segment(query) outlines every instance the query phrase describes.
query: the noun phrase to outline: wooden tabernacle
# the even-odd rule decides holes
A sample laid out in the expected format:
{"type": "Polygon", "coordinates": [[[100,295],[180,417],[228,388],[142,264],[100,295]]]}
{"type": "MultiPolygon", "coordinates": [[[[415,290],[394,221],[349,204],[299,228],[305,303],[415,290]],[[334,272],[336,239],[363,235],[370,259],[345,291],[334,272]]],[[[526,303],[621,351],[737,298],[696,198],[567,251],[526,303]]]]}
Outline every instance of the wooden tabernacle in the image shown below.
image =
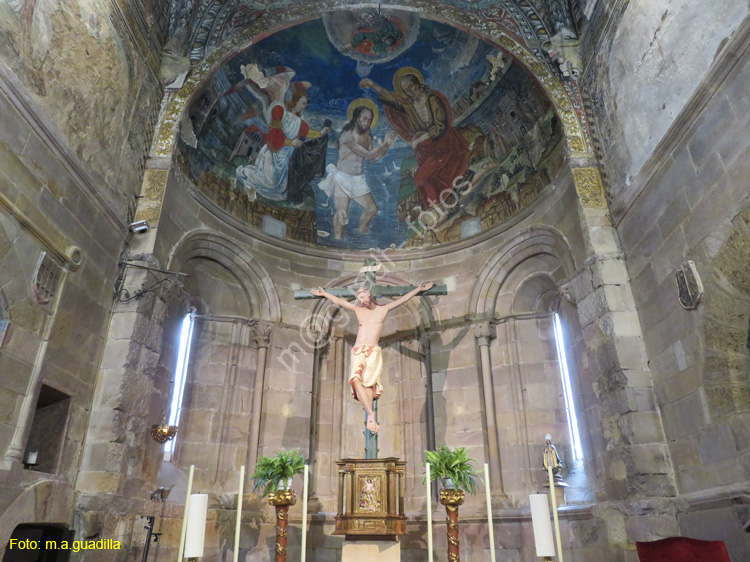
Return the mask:
{"type": "Polygon", "coordinates": [[[406,534],[406,517],[404,513],[404,486],[405,462],[391,457],[379,459],[344,459],[337,462],[339,479],[338,486],[338,512],[335,518],[336,525],[333,534],[377,537],[381,536],[385,537],[406,534]]]}

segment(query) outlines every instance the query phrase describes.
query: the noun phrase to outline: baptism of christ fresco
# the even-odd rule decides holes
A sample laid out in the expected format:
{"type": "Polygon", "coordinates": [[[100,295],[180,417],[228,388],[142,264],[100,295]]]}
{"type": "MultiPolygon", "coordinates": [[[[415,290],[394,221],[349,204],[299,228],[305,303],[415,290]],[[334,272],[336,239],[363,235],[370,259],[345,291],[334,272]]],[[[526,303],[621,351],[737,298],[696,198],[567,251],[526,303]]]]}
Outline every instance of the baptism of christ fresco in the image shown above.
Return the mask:
{"type": "Polygon", "coordinates": [[[224,212],[260,231],[266,216],[284,222],[288,239],[336,248],[353,249],[422,247],[451,242],[495,227],[531,204],[554,178],[563,160],[562,131],[552,106],[529,73],[497,48],[446,24],[420,19],[416,13],[370,9],[335,12],[266,37],[234,56],[212,78],[188,109],[192,131],[183,132],[179,151],[181,168],[200,192],[224,212]]]}

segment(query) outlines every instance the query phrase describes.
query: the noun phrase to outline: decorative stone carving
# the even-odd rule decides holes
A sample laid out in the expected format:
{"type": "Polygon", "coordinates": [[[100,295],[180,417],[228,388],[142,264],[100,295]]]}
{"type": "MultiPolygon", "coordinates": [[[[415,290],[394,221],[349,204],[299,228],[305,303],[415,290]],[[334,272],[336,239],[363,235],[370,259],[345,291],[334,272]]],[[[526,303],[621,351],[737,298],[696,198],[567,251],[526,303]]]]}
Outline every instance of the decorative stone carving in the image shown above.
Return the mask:
{"type": "Polygon", "coordinates": [[[676,273],[676,280],[680,305],[687,310],[695,310],[701,302],[704,290],[703,285],[697,270],[695,264],[692,260],[687,260],[676,273]]]}
{"type": "Polygon", "coordinates": [[[474,334],[477,339],[480,346],[485,346],[489,345],[490,340],[496,337],[496,332],[494,324],[488,321],[474,325],[474,334]]]}
{"type": "Polygon", "coordinates": [[[604,209],[608,208],[602,183],[600,174],[598,168],[592,167],[588,168],[574,168],[572,169],[576,190],[583,207],[604,209]]]}
{"type": "Polygon", "coordinates": [[[272,330],[271,326],[265,323],[259,323],[254,326],[254,336],[256,344],[259,348],[268,348],[270,344],[270,339],[272,330]]]}

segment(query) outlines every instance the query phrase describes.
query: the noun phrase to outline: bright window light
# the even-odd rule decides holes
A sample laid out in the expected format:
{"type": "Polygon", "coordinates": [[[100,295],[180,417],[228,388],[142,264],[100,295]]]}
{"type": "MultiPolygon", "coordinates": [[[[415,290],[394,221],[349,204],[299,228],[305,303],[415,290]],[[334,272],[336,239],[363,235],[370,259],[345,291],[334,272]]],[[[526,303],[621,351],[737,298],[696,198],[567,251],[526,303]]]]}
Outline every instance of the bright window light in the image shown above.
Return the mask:
{"type": "MultiPolygon", "coordinates": [[[[168,423],[170,425],[179,426],[179,422],[189,361],[192,336],[194,321],[194,312],[190,312],[183,320],[180,333],[179,348],[174,375],[174,381],[173,392],[168,423]]],[[[164,448],[165,460],[171,460],[177,436],[167,443],[164,448]]]]}
{"type": "Polygon", "coordinates": [[[574,404],[565,349],[563,334],[559,316],[556,312],[554,315],[554,329],[558,360],[560,367],[563,389],[563,393],[572,447],[575,460],[579,460],[583,459],[583,455],[576,412],[574,404]]]}

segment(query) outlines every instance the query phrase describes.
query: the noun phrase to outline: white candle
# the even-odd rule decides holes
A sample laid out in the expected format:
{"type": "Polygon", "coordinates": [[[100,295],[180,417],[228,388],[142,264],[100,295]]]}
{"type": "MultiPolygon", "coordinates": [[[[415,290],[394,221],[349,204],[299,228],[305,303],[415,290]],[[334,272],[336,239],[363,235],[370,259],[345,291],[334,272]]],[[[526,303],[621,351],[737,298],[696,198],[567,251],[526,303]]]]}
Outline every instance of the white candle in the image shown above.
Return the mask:
{"type": "Polygon", "coordinates": [[[37,459],[38,455],[38,451],[30,451],[27,456],[26,460],[26,464],[36,464],[37,459]]]}
{"type": "Polygon", "coordinates": [[[302,526],[301,551],[301,562],[305,562],[306,558],[306,542],[307,520],[307,507],[309,490],[308,489],[308,484],[309,466],[306,464],[304,465],[303,480],[302,526]]]}
{"type": "Polygon", "coordinates": [[[496,560],[494,545],[494,534],[491,501],[490,479],[489,472],[489,468],[487,463],[484,463],[484,472],[486,491],[486,496],[488,519],[489,538],[490,548],[491,562],[495,562],[496,560]]]}
{"type": "Polygon", "coordinates": [[[548,499],[546,494],[531,494],[529,497],[530,502],[532,519],[536,551],[537,557],[551,556],[555,555],[554,541],[552,531],[548,499]]]}
{"type": "Polygon", "coordinates": [[[233,557],[233,562],[238,562],[240,533],[241,527],[242,509],[244,486],[245,466],[243,465],[240,470],[239,483],[238,501],[236,521],[233,557]]]}
{"type": "Polygon", "coordinates": [[[207,506],[208,494],[192,494],[190,501],[190,507],[187,516],[187,532],[184,555],[185,558],[199,558],[203,556],[205,534],[207,511],[207,506]]]}
{"type": "Polygon", "coordinates": [[[425,463],[426,471],[426,485],[427,489],[426,494],[427,504],[426,502],[427,520],[428,550],[428,560],[432,560],[433,552],[432,523],[431,489],[430,464],[429,462],[425,463]]]}
{"type": "Polygon", "coordinates": [[[182,562],[187,528],[187,518],[190,502],[191,493],[194,474],[194,465],[190,465],[189,474],[183,518],[180,541],[179,545],[177,562],[182,562]]]}

